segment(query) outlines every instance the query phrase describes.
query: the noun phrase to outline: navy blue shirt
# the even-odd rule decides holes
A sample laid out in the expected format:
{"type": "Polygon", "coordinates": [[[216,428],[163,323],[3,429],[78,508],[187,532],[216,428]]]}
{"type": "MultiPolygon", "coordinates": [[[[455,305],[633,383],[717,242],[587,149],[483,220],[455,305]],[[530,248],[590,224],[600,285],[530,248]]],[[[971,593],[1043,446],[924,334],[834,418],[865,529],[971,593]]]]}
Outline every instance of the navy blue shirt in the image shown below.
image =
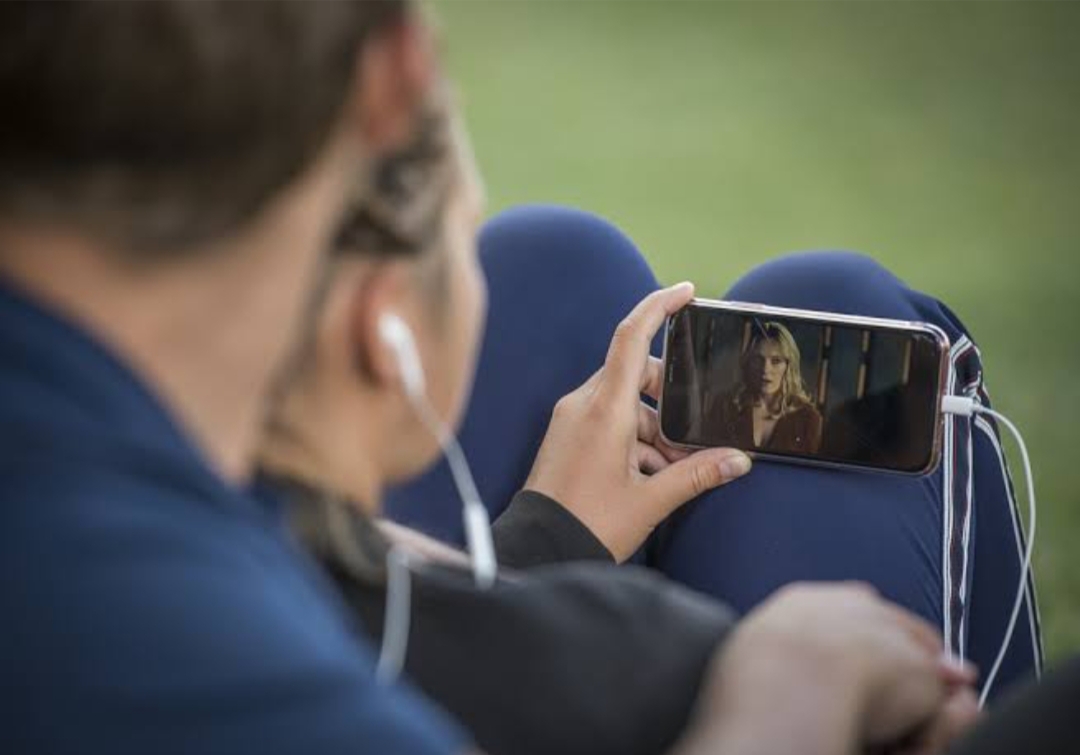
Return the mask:
{"type": "Polygon", "coordinates": [[[440,755],[463,752],[469,743],[455,724],[409,689],[374,684],[372,650],[357,643],[329,585],[289,538],[278,511],[220,480],[154,397],[120,361],[78,329],[0,285],[0,711],[0,752],[215,753],[394,753],[400,755],[440,755]]]}

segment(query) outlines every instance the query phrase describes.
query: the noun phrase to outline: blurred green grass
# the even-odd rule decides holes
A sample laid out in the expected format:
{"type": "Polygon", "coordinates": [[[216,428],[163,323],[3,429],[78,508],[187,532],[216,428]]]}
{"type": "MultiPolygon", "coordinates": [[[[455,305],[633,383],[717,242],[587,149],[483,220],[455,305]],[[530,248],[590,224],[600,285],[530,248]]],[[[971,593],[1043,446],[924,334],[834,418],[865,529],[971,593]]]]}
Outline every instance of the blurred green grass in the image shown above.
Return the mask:
{"type": "Polygon", "coordinates": [[[611,2],[444,0],[434,6],[488,187],[491,211],[533,200],[586,207],[613,220],[642,246],[662,280],[693,279],[703,295],[718,295],[744,271],[775,254],[807,248],[845,248],[870,252],[912,285],[942,298],[962,317],[982,347],[994,402],[1024,428],[1033,456],[1041,505],[1036,567],[1048,651],[1052,659],[1080,649],[1080,556],[1073,550],[1080,531],[1080,466],[1073,458],[1080,392],[1080,354],[1074,340],[1080,273],[1076,258],[1080,208],[1080,4],[1043,2],[611,2]]]}

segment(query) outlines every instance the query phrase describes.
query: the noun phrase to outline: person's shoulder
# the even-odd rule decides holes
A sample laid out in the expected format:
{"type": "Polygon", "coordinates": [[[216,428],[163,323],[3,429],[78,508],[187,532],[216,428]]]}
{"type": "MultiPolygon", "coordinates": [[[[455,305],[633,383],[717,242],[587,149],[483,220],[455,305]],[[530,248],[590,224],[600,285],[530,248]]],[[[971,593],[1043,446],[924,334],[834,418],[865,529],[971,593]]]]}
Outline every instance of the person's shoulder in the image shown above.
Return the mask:
{"type": "Polygon", "coordinates": [[[0,476],[0,562],[7,577],[0,591],[0,611],[5,617],[5,633],[17,649],[1,687],[5,699],[25,708],[5,734],[5,741],[37,743],[36,750],[66,751],[68,738],[76,737],[82,750],[153,751],[200,749],[241,752],[350,752],[361,746],[387,752],[448,754],[464,750],[465,738],[450,721],[407,690],[390,691],[375,684],[372,653],[354,636],[319,575],[275,524],[228,509],[228,501],[208,501],[183,488],[165,489],[142,479],[60,464],[50,471],[31,465],[0,476]],[[137,699],[140,710],[154,710],[154,727],[142,726],[130,707],[137,699]],[[17,688],[32,679],[36,695],[22,695],[17,688]],[[59,719],[64,727],[44,725],[59,719]]]}

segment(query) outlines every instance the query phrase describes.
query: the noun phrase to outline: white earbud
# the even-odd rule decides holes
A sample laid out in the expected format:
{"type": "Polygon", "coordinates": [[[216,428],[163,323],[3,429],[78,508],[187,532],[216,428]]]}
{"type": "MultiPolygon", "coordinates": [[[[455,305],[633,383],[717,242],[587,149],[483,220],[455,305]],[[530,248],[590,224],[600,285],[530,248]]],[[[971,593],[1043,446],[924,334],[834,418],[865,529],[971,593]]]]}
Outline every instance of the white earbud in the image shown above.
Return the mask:
{"type": "Polygon", "coordinates": [[[399,315],[385,311],[379,318],[378,324],[380,339],[394,351],[401,374],[404,387],[410,398],[415,400],[424,398],[426,387],[423,369],[412,331],[399,315]]]}

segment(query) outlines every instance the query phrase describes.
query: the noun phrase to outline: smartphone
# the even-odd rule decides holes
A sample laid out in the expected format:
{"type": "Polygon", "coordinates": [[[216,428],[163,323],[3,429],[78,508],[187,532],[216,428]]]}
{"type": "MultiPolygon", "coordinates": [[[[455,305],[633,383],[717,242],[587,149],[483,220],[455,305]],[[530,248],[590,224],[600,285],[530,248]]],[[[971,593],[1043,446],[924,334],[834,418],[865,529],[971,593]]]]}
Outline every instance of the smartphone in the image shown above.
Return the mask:
{"type": "Polygon", "coordinates": [[[664,347],[664,382],[659,405],[661,435],[671,445],[684,448],[735,447],[762,457],[807,464],[870,469],[914,475],[931,473],[939,462],[943,422],[940,408],[947,377],[949,342],[944,332],[930,324],[780,308],[746,303],[697,299],[668,319],[664,347]]]}

